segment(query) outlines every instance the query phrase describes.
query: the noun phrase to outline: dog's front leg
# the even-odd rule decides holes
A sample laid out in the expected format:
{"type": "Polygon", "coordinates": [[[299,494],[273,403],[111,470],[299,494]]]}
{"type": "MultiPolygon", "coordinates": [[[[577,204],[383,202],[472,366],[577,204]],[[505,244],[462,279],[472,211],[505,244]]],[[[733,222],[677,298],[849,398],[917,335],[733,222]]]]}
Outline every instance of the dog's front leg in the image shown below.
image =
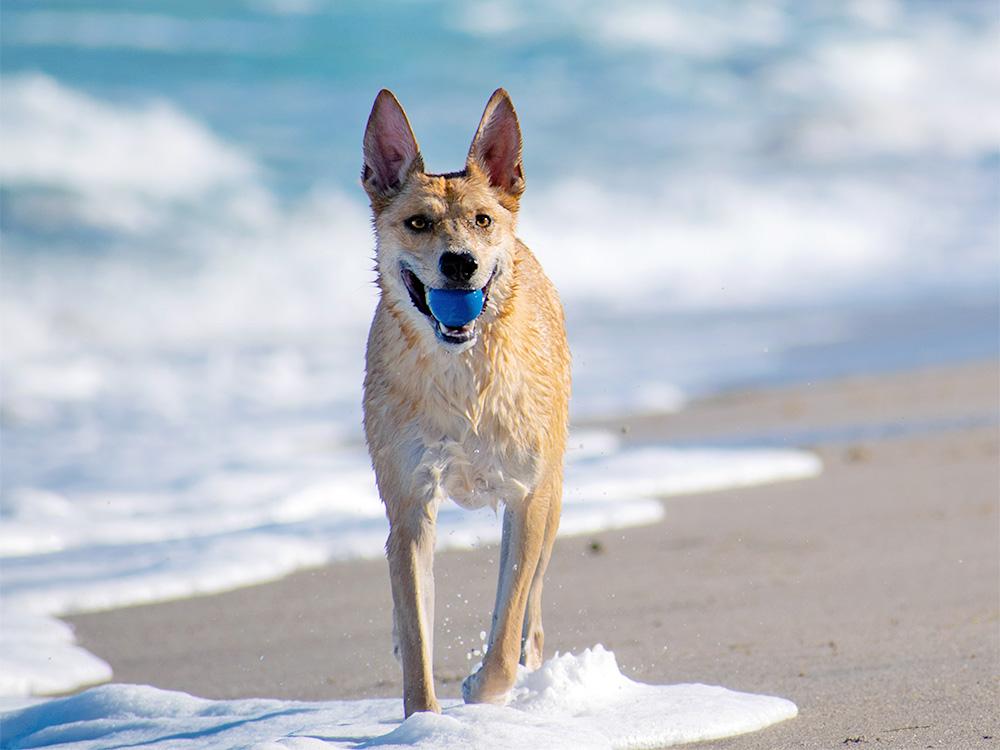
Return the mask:
{"type": "Polygon", "coordinates": [[[504,536],[501,553],[501,565],[496,604],[488,649],[480,669],[463,683],[463,697],[467,703],[505,703],[515,680],[521,653],[522,630],[529,591],[542,551],[551,498],[548,492],[534,492],[515,504],[508,505],[504,514],[504,536]]]}
{"type": "Polygon", "coordinates": [[[394,609],[394,635],[403,671],[405,717],[421,711],[441,712],[435,695],[432,672],[434,603],[433,556],[435,539],[436,503],[427,503],[416,503],[391,516],[387,549],[394,609]]]}

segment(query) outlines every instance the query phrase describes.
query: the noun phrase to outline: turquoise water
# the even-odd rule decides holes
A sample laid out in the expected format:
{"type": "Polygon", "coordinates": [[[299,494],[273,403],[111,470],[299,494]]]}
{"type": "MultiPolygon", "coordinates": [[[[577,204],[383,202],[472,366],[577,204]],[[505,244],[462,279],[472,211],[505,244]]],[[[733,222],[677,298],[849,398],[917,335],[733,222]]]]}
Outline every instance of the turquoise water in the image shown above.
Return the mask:
{"type": "MultiPolygon", "coordinates": [[[[608,243],[633,257],[651,292],[669,292],[682,306],[723,307],[881,296],[995,290],[998,111],[995,66],[998,12],[991,2],[861,2],[832,5],[788,2],[562,3],[319,2],[315,0],[219,2],[74,3],[12,0],[3,5],[2,41],[8,147],[3,220],[8,253],[105,252],[124,243],[132,256],[153,245],[157,252],[194,252],[156,237],[123,238],[92,212],[81,222],[75,203],[102,182],[99,163],[67,187],[67,176],[44,168],[22,148],[39,139],[38,128],[20,124],[33,75],[46,75],[62,91],[80,94],[120,115],[163,102],[254,162],[258,182],[285,210],[318,189],[334,189],[361,204],[357,183],[360,134],[374,94],[384,85],[396,91],[411,116],[430,169],[458,168],[487,95],[499,84],[508,87],[522,113],[529,192],[524,223],[559,262],[583,242],[589,267],[608,243]],[[561,241],[548,227],[555,213],[560,223],[589,224],[561,241]],[[728,290],[706,288],[698,267],[727,278],[728,290]],[[735,245],[756,259],[726,252],[735,245]],[[743,294],[734,282],[754,282],[743,294]]],[[[617,299],[627,279],[604,291],[599,269],[564,275],[563,288],[617,299]]],[[[170,127],[135,150],[170,152],[170,127]]],[[[151,209],[184,224],[193,206],[160,206],[151,209]]],[[[57,101],[47,118],[73,117],[82,102],[57,101]]],[[[198,220],[226,231],[233,219],[221,212],[198,220]]],[[[128,188],[158,179],[141,171],[141,157],[128,188]]],[[[61,148],[87,149],[91,144],[62,134],[61,148]]],[[[338,240],[337,223],[330,221],[328,239],[338,240]]]]}
{"type": "Polygon", "coordinates": [[[210,473],[259,465],[262,434],[270,438],[269,459],[291,467],[302,444],[357,445],[364,334],[374,305],[371,232],[359,175],[361,133],[374,96],[383,85],[394,89],[410,115],[430,170],[459,168],[486,99],[498,84],[509,89],[522,120],[527,181],[520,230],[561,290],[574,354],[575,415],[675,409],[688,397],[731,387],[803,380],[997,356],[1000,70],[995,63],[1000,20],[993,2],[701,2],[381,3],[260,0],[241,2],[59,2],[5,0],[0,11],[2,44],[0,185],[3,250],[2,353],[5,488],[66,492],[188,488],[210,473]]]}

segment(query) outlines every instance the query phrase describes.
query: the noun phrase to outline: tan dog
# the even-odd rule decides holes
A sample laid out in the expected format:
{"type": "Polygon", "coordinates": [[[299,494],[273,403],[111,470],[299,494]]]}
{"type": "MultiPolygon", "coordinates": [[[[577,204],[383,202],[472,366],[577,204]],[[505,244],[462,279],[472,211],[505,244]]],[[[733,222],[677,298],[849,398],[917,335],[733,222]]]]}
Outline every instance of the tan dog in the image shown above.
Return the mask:
{"type": "Polygon", "coordinates": [[[500,88],[490,97],[461,173],[425,174],[423,161],[406,116],[391,91],[379,92],[365,132],[363,184],[371,200],[376,231],[378,283],[381,295],[368,339],[363,421],[379,489],[390,524],[387,550],[394,607],[394,648],[402,663],[405,713],[440,710],[434,691],[432,668],[434,608],[433,556],[437,507],[448,498],[467,508],[505,505],[499,579],[491,632],[482,667],[462,684],[466,702],[505,703],[520,662],[533,669],[542,662],[541,592],[543,578],[559,523],[570,379],[570,361],[559,298],[532,253],[514,236],[519,200],[524,189],[520,127],[508,94],[500,88]],[[445,325],[436,318],[428,301],[442,289],[462,297],[481,289],[486,301],[480,315],[468,323],[445,325]]]}

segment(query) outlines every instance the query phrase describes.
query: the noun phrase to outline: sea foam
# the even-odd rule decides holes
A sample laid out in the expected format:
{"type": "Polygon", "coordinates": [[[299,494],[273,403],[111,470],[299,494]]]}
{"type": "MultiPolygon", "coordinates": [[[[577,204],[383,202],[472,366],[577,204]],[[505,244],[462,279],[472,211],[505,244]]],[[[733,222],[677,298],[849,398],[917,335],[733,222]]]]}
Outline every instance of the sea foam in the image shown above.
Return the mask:
{"type": "Polygon", "coordinates": [[[18,748],[57,745],[77,750],[122,745],[141,745],[155,749],[187,747],[194,743],[207,750],[247,746],[258,750],[384,747],[477,750],[547,748],[551,750],[601,750],[663,747],[755,731],[797,715],[796,706],[788,700],[703,685],[649,685],[632,681],[620,673],[613,654],[598,645],[578,655],[558,655],[534,673],[520,672],[509,707],[443,702],[443,714],[417,713],[402,721],[400,701],[383,699],[310,703],[269,700],[211,701],[145,686],[113,685],[91,689],[73,697],[57,699],[3,716],[5,747],[18,748]]]}
{"type": "MultiPolygon", "coordinates": [[[[292,439],[285,451],[270,455],[271,470],[218,470],[181,489],[168,484],[153,492],[96,491],[61,494],[24,489],[13,494],[0,535],[4,576],[3,621],[91,611],[217,592],[278,578],[296,570],[338,560],[381,557],[388,529],[365,451],[358,446],[325,453],[323,443],[306,448],[292,439]]],[[[560,534],[581,534],[656,522],[665,516],[660,497],[772,481],[809,478],[822,469],[814,455],[800,451],[676,449],[662,446],[629,448],[608,432],[571,434],[560,534]]],[[[69,634],[51,619],[45,624],[66,646],[51,659],[19,662],[18,654],[36,651],[31,628],[11,628],[0,642],[0,657],[9,665],[8,678],[0,688],[14,694],[52,693],[108,678],[107,668],[72,651],[69,634]]],[[[438,549],[467,549],[498,542],[502,525],[493,510],[466,511],[447,501],[438,511],[438,549]]]]}

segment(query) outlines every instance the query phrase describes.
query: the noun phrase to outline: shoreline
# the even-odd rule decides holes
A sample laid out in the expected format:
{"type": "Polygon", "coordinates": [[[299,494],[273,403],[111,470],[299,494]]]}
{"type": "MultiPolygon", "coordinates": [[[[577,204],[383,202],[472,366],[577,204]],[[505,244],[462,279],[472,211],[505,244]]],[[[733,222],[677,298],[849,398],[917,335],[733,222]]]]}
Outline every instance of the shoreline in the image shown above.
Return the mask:
{"type": "MultiPolygon", "coordinates": [[[[769,433],[777,444],[812,432],[826,470],[816,478],[665,500],[666,518],[657,524],[559,539],[545,584],[546,656],[602,643],[616,654],[624,675],[650,683],[704,682],[787,697],[799,705],[800,717],[763,732],[710,743],[709,747],[829,747],[859,738],[892,746],[981,747],[1000,734],[992,713],[998,697],[997,518],[997,363],[989,362],[727,394],[695,402],[678,414],[586,423],[621,432],[627,441],[751,441],[769,433]],[[848,428],[889,424],[914,428],[882,435],[848,428]]],[[[111,663],[118,682],[138,682],[214,698],[257,697],[312,699],[399,697],[401,678],[391,654],[391,612],[384,560],[341,562],[228,593],[63,618],[74,625],[80,645],[111,663]]],[[[439,696],[455,698],[490,620],[496,576],[495,547],[438,553],[435,672],[439,696]]]]}

